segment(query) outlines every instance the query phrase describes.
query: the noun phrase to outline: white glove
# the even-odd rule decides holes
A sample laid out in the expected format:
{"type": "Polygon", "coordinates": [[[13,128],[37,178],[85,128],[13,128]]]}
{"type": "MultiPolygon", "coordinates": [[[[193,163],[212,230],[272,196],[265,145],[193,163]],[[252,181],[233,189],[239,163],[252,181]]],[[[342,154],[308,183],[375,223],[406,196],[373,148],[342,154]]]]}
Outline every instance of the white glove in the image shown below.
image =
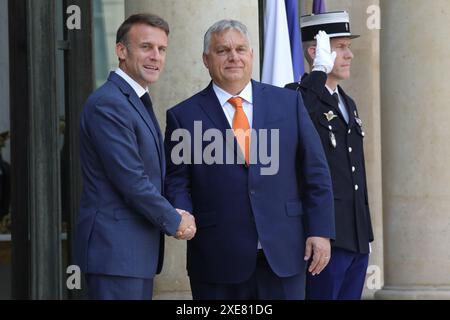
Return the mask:
{"type": "Polygon", "coordinates": [[[316,49],[316,53],[315,58],[313,64],[313,71],[318,70],[325,71],[328,75],[332,71],[336,57],[336,51],[331,52],[330,43],[330,39],[325,31],[319,31],[315,38],[317,42],[316,49]]]}

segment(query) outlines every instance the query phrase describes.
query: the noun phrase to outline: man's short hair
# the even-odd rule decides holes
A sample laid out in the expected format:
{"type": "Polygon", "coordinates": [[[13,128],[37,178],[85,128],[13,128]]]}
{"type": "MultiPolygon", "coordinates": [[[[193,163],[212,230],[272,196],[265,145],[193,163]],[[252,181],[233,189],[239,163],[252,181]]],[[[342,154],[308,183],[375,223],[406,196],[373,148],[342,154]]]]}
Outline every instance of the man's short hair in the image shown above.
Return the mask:
{"type": "Polygon", "coordinates": [[[316,46],[317,41],[315,40],[312,40],[308,41],[303,41],[302,43],[303,53],[305,58],[310,66],[312,67],[313,63],[313,59],[312,58],[309,54],[308,49],[311,47],[316,46]]]}
{"type": "Polygon", "coordinates": [[[167,22],[162,18],[154,14],[150,13],[141,13],[137,14],[134,14],[128,17],[121,25],[117,30],[116,39],[116,44],[119,43],[128,44],[128,35],[129,31],[133,25],[143,24],[161,29],[165,32],[168,37],[169,33],[169,26],[167,22]]]}
{"type": "Polygon", "coordinates": [[[217,22],[212,25],[207,31],[204,36],[204,42],[203,53],[209,53],[209,47],[211,40],[212,34],[220,33],[228,29],[233,29],[239,31],[243,35],[244,35],[250,45],[250,39],[248,30],[246,26],[242,23],[236,20],[225,20],[225,19],[217,22]]]}

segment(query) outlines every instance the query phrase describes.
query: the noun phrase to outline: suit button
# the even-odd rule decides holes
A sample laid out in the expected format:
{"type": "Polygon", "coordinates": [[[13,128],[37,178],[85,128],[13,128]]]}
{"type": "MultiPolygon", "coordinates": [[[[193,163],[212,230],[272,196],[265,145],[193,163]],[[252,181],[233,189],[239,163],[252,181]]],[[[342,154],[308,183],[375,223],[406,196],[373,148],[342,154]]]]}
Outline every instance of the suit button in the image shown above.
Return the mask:
{"type": "Polygon", "coordinates": [[[350,154],[352,151],[352,147],[349,147],[348,150],[350,154]]]}
{"type": "Polygon", "coordinates": [[[253,195],[255,195],[256,192],[254,190],[250,190],[250,194],[253,195]]]}
{"type": "Polygon", "coordinates": [[[355,191],[357,191],[359,187],[357,186],[359,185],[355,185],[354,189],[355,187],[355,191]]]}
{"type": "Polygon", "coordinates": [[[349,129],[348,132],[348,134],[351,134],[351,129],[349,129]]]}
{"type": "Polygon", "coordinates": [[[355,172],[356,169],[353,165],[352,168],[352,172],[355,172]]]}

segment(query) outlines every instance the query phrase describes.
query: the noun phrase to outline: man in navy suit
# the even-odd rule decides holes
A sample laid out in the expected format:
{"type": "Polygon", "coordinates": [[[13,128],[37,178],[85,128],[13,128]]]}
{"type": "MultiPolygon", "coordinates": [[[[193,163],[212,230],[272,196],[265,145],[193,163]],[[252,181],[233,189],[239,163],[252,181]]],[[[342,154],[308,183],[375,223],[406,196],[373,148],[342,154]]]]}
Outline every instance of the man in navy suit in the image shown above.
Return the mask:
{"type": "Polygon", "coordinates": [[[86,275],[89,297],[93,299],[152,299],[153,277],[162,267],[164,233],[180,239],[190,240],[196,233],[194,218],[183,210],[177,210],[162,196],[165,171],[165,162],[163,141],[148,92],[148,86],[157,80],[165,64],[169,27],[163,19],[153,14],[138,14],[129,17],[117,30],[116,53],[119,59],[119,68],[110,74],[107,82],[89,97],[84,107],[80,125],[81,162],[84,185],[76,231],[75,252],[76,262],[86,275]]]}
{"type": "Polygon", "coordinates": [[[306,298],[324,300],[333,299],[348,300],[361,298],[364,285],[371,243],[373,236],[369,208],[363,145],[364,134],[362,122],[358,115],[355,102],[347,95],[338,83],[350,77],[350,70],[353,54],[350,48],[352,39],[359,36],[351,34],[349,26],[349,16],[347,12],[342,11],[303,16],[301,20],[303,46],[306,58],[313,71],[308,75],[304,75],[300,83],[289,84],[285,87],[301,92],[305,105],[320,136],[332,175],[332,181],[335,201],[336,237],[332,244],[332,252],[330,262],[319,276],[307,278],[306,298]]]}
{"type": "Polygon", "coordinates": [[[300,95],[296,92],[264,84],[251,80],[253,55],[246,26],[236,20],[222,20],[211,26],[205,35],[203,61],[209,71],[212,81],[207,88],[167,111],[166,144],[166,157],[168,161],[165,193],[172,205],[192,213],[195,217],[198,229],[196,237],[188,242],[187,267],[194,299],[303,299],[307,264],[310,260],[309,271],[318,275],[327,264],[330,254],[330,238],[334,237],[333,199],[330,174],[319,138],[305,109],[300,95]]]}

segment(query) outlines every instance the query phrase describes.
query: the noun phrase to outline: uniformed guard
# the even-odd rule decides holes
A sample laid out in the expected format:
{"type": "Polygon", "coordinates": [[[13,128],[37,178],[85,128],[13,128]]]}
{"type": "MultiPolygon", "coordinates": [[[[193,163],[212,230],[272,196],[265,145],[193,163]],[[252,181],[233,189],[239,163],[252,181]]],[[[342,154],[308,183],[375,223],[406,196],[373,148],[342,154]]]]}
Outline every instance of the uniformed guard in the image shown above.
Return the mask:
{"type": "Polygon", "coordinates": [[[335,204],[336,237],[332,244],[331,260],[325,269],[318,275],[307,274],[306,299],[360,299],[364,285],[370,250],[370,242],[374,240],[369,210],[363,146],[364,134],[364,126],[358,114],[355,103],[338,84],[342,80],[349,79],[351,62],[354,56],[350,48],[352,39],[359,36],[350,33],[349,15],[346,11],[303,16],[300,20],[304,54],[312,70],[311,74],[305,74],[299,83],[291,83],[285,87],[300,91],[311,118],[320,136],[327,158],[332,178],[335,204]]]}

